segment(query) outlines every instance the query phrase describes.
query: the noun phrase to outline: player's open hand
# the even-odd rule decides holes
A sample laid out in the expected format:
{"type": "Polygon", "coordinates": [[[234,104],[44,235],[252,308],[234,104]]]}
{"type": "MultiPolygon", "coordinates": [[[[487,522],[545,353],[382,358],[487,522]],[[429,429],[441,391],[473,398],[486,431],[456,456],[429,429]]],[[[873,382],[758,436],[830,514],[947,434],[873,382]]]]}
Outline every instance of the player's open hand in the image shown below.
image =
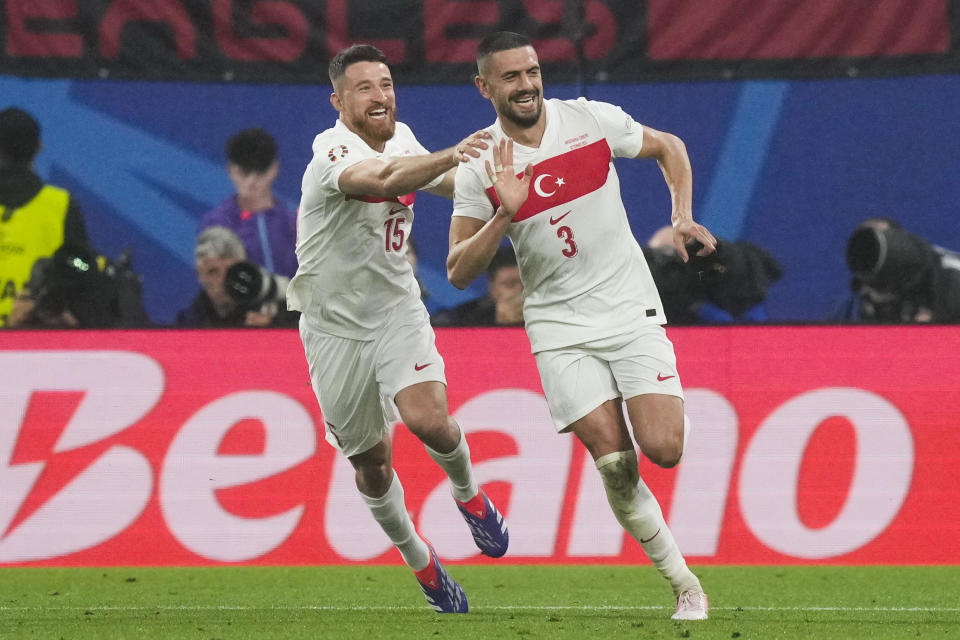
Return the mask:
{"type": "Polygon", "coordinates": [[[695,254],[699,256],[705,256],[716,251],[717,241],[711,232],[705,227],[691,220],[683,220],[674,225],[674,245],[683,261],[688,263],[689,257],[687,250],[687,242],[691,240],[699,242],[702,246],[695,254]]]}
{"type": "Polygon", "coordinates": [[[481,157],[481,151],[488,148],[488,142],[491,137],[490,133],[485,130],[481,130],[475,132],[466,138],[454,147],[454,159],[457,164],[469,161],[471,157],[476,158],[481,157]]]}
{"type": "Polygon", "coordinates": [[[532,164],[527,164],[521,175],[517,175],[513,162],[514,143],[512,139],[503,138],[499,144],[493,146],[493,164],[492,168],[489,161],[485,161],[486,172],[501,202],[499,214],[512,219],[526,200],[528,196],[533,170],[532,164]]]}

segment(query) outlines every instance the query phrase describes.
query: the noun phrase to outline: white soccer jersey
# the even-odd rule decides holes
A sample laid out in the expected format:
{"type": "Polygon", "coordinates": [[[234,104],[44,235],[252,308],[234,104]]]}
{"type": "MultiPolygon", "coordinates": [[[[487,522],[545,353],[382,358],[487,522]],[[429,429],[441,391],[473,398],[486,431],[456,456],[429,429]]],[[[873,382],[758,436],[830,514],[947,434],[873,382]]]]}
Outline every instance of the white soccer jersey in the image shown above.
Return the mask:
{"type": "MultiPolygon", "coordinates": [[[[412,230],[414,194],[388,199],[359,195],[345,195],[338,186],[340,175],[346,167],[369,158],[382,158],[429,153],[418,142],[409,127],[398,121],[393,138],[387,142],[383,153],[377,153],[338,119],[335,126],[318,135],[313,142],[313,157],[306,169],[302,183],[302,197],[298,213],[296,252],[299,268],[288,289],[288,307],[302,312],[312,328],[350,339],[369,340],[397,306],[403,304],[419,312],[423,307],[413,270],[405,256],[407,239],[412,230]]],[[[440,176],[424,187],[434,186],[442,180],[440,176]]]]}
{"type": "MultiPolygon", "coordinates": [[[[621,197],[618,177],[612,162],[612,157],[635,157],[642,147],[643,127],[616,105],[582,99],[566,101],[554,99],[545,101],[546,127],[539,149],[514,144],[514,163],[518,174],[528,163],[534,166],[529,196],[510,225],[507,234],[515,249],[524,288],[524,320],[534,353],[618,334],[639,323],[666,323],[661,301],[645,258],[631,231],[621,197]]],[[[500,203],[484,168],[485,156],[460,166],[456,178],[453,215],[489,220],[500,203]]],[[[487,129],[496,145],[505,136],[499,121],[487,129]]]]}

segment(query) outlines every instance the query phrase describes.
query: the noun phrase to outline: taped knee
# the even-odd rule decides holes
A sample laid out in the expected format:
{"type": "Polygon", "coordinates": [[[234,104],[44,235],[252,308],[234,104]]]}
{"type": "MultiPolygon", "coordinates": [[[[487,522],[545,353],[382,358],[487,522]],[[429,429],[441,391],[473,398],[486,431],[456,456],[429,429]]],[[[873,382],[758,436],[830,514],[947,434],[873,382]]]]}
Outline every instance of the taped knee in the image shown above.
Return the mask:
{"type": "Polygon", "coordinates": [[[596,464],[602,478],[608,501],[618,521],[629,530],[631,525],[642,524],[647,520],[655,522],[659,506],[654,497],[639,477],[637,453],[631,450],[608,454],[597,459],[596,464]]]}

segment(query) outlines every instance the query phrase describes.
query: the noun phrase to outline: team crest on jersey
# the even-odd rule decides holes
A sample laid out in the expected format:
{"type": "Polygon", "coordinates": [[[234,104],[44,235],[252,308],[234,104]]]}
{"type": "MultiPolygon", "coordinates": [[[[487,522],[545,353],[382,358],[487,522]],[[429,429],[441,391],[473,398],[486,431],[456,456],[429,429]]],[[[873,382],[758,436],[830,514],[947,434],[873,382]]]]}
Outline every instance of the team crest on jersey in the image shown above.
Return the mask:
{"type": "Polygon", "coordinates": [[[349,153],[349,149],[343,144],[330,148],[328,152],[328,157],[331,162],[335,162],[339,159],[343,158],[349,153]]]}

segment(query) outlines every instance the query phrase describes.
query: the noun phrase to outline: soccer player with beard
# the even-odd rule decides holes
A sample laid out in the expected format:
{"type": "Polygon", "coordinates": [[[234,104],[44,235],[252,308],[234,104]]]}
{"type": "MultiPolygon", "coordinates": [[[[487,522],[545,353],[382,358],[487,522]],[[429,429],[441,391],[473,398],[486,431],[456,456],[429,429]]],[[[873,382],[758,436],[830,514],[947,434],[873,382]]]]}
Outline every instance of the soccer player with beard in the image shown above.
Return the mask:
{"type": "Polygon", "coordinates": [[[447,268],[450,282],[463,289],[485,269],[505,235],[511,240],[517,255],[524,292],[523,315],[549,407],[558,432],[573,432],[594,458],[615,516],[670,584],[678,601],[674,620],[700,620],[708,617],[708,603],[698,578],[689,570],[654,496],[639,476],[634,440],[644,455],[663,468],[680,462],[688,429],[674,351],[662,326],[666,321],[659,296],[641,249],[630,230],[612,158],[619,157],[653,158],[658,162],[671,195],[674,243],[684,261],[688,260],[686,241],[699,240],[701,256],[715,250],[715,237],[692,218],[692,173],[685,147],[678,137],[639,124],[616,105],[584,100],[545,100],[537,54],[525,35],[500,31],[484,38],[477,49],[477,88],[493,105],[499,119],[487,129],[492,139],[492,159],[472,159],[457,172],[447,268]],[[632,429],[631,435],[621,407],[625,402],[632,429]]]}
{"type": "Polygon", "coordinates": [[[331,103],[340,114],[335,126],[317,135],[313,144],[314,155],[303,176],[296,251],[300,266],[288,289],[288,307],[301,311],[300,331],[313,387],[325,421],[327,441],[349,459],[355,469],[357,487],[375,519],[413,570],[429,603],[440,613],[465,613],[469,607],[461,587],[447,574],[431,545],[418,534],[405,505],[403,488],[393,468],[390,425],[399,417],[449,477],[454,500],[482,553],[499,558],[508,550],[508,532],[503,518],[478,485],[465,436],[448,412],[443,361],[435,346],[435,336],[405,249],[413,221],[414,191],[422,189],[451,198],[456,167],[470,157],[478,158],[490,135],[478,131],[449,149],[429,154],[406,125],[397,122],[393,80],[382,51],[362,43],[341,51],[330,61],[331,103]]]}

